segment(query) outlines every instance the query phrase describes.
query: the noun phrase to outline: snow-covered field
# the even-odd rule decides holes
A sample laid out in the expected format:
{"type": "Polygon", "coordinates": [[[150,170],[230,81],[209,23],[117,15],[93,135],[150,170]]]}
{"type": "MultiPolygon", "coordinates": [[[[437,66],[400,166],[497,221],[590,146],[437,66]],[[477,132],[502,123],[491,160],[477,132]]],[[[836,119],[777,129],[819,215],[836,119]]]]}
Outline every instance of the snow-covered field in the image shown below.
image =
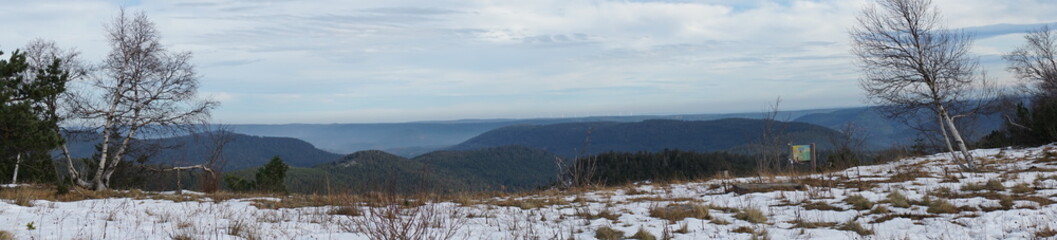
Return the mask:
{"type": "MultiPolygon", "coordinates": [[[[429,233],[452,232],[452,239],[594,239],[600,227],[622,231],[626,238],[641,230],[658,237],[667,235],[677,239],[747,239],[764,236],[774,239],[1030,239],[1053,238],[1057,231],[1057,193],[1057,147],[1047,147],[1011,150],[987,149],[973,151],[986,163],[983,172],[961,174],[945,154],[906,159],[881,165],[858,167],[835,173],[770,179],[749,178],[725,179],[679,184],[645,184],[586,192],[545,192],[534,195],[434,203],[421,207],[419,213],[436,213],[426,226],[429,233]],[[803,190],[737,194],[724,191],[734,182],[801,182],[810,186],[803,190]],[[695,206],[708,207],[708,216],[671,221],[651,216],[651,210],[688,210],[695,206]],[[861,196],[874,205],[857,209],[846,199],[861,196]],[[766,218],[757,220],[736,215],[749,209],[760,210],[766,218]],[[857,223],[873,234],[842,230],[851,222],[857,223]],[[889,198],[894,191],[905,195],[907,204],[897,202],[898,197],[889,198]]],[[[380,221],[364,221],[367,217],[334,214],[338,206],[269,209],[256,207],[253,203],[283,200],[263,198],[212,201],[206,196],[190,201],[120,198],[99,199],[68,202],[31,201],[30,207],[16,205],[12,199],[0,202],[0,230],[15,234],[13,239],[370,239],[358,229],[377,227],[380,221]]],[[[377,212],[355,203],[349,203],[364,213],[377,212]]]]}

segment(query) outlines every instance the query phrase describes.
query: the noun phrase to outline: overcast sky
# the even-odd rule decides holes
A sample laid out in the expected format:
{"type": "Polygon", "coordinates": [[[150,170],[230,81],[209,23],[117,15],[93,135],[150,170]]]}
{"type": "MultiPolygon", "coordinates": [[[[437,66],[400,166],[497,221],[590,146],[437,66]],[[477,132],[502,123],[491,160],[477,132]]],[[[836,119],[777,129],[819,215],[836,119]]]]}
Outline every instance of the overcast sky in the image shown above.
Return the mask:
{"type": "MultiPolygon", "coordinates": [[[[134,11],[145,11],[162,33],[163,41],[171,50],[191,51],[201,79],[201,93],[223,102],[213,115],[215,121],[226,123],[321,123],[394,122],[480,118],[522,118],[603,115],[713,113],[760,111],[780,95],[783,109],[863,106],[863,94],[858,85],[858,71],[849,50],[847,32],[866,1],[830,0],[581,1],[569,0],[539,1],[307,1],[257,0],[175,1],[131,0],[4,1],[0,9],[0,49],[9,52],[35,38],[53,39],[61,46],[80,50],[88,62],[97,62],[108,52],[102,28],[123,6],[134,11]]],[[[999,55],[1022,43],[1023,31],[1057,21],[1057,3],[1051,0],[935,0],[951,27],[966,29],[977,36],[974,50],[992,78],[1005,82],[1012,82],[999,55]]]]}

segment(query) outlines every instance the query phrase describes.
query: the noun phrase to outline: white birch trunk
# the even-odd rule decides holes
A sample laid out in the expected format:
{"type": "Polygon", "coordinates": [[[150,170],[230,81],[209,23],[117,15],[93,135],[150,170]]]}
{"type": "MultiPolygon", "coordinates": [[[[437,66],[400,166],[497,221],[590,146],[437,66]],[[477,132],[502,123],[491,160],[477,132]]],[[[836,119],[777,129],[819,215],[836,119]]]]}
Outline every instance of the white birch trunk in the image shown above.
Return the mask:
{"type": "Polygon", "coordinates": [[[19,168],[21,161],[21,153],[18,153],[16,156],[16,163],[14,169],[11,183],[12,185],[17,184],[17,183],[19,168]]]}
{"type": "Polygon", "coordinates": [[[961,135],[957,129],[953,120],[949,115],[946,109],[941,105],[939,106],[941,117],[946,123],[949,129],[954,142],[959,148],[959,149],[963,155],[964,159],[970,170],[975,170],[976,168],[973,157],[969,151],[961,135]]]}

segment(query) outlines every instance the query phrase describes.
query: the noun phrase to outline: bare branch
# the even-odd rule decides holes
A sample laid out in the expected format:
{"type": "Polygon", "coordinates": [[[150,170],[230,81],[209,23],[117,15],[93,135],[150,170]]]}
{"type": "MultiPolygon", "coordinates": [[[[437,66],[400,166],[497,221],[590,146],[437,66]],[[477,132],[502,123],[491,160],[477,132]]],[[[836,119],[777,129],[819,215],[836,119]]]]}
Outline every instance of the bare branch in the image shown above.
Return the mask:
{"type": "MultiPolygon", "coordinates": [[[[98,69],[100,74],[92,76],[91,89],[71,99],[73,112],[87,123],[92,124],[102,132],[102,150],[97,162],[99,167],[94,174],[94,189],[106,189],[109,185],[109,178],[123,159],[137,135],[143,132],[154,134],[178,130],[183,126],[205,122],[218,103],[211,100],[202,100],[197,97],[198,77],[191,62],[191,52],[170,52],[160,42],[160,35],[153,22],[143,13],[129,14],[123,9],[106,28],[106,36],[110,43],[111,51],[98,69]],[[112,152],[111,145],[117,149],[112,152]]],[[[212,168],[203,164],[203,168],[212,168]]]]}
{"type": "Polygon", "coordinates": [[[972,37],[962,32],[950,30],[941,24],[943,21],[930,0],[880,0],[866,8],[857,19],[858,25],[850,31],[853,51],[858,57],[863,74],[859,85],[865,90],[870,101],[883,106],[882,110],[893,117],[916,113],[921,109],[928,109],[938,116],[945,141],[958,145],[969,167],[974,167],[973,159],[953,119],[974,115],[983,109],[983,105],[972,108],[966,108],[968,101],[980,101],[981,94],[989,92],[985,77],[979,68],[977,59],[970,56],[972,37]]]}

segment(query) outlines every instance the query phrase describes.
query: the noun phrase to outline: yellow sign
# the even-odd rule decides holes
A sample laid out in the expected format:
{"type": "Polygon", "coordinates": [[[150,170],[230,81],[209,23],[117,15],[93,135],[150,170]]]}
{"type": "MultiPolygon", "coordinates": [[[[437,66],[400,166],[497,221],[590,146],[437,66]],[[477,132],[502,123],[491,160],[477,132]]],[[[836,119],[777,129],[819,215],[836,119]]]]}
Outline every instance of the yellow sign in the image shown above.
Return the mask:
{"type": "Polygon", "coordinates": [[[791,152],[790,156],[794,162],[805,162],[812,161],[812,150],[811,145],[791,145],[791,152]]]}

